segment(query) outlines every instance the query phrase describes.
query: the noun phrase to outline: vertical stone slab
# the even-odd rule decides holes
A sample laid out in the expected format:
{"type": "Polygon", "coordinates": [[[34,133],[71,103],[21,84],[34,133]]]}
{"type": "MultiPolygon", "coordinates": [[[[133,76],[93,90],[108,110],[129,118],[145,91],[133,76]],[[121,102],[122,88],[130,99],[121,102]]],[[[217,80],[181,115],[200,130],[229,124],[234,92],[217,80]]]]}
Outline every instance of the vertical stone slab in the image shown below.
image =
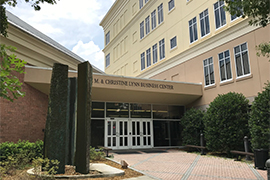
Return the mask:
{"type": "Polygon", "coordinates": [[[91,127],[91,100],[92,78],[92,67],[88,61],[85,62],[78,65],[78,76],[77,109],[77,121],[76,142],[76,146],[75,161],[76,171],[80,173],[85,174],[89,173],[89,158],[91,127]]]}
{"type": "Polygon", "coordinates": [[[69,81],[68,96],[69,106],[69,112],[68,133],[67,150],[68,148],[67,159],[67,164],[70,165],[74,165],[75,149],[76,135],[75,137],[76,127],[77,112],[76,114],[77,106],[77,79],[75,78],[70,78],[68,79],[69,81]]]}
{"type": "Polygon", "coordinates": [[[56,63],[54,63],[51,81],[51,86],[50,90],[49,101],[47,117],[45,132],[44,143],[44,157],[53,160],[57,160],[60,162],[59,167],[56,174],[61,174],[65,172],[65,164],[66,152],[67,130],[67,116],[68,84],[68,66],[56,63]]]}

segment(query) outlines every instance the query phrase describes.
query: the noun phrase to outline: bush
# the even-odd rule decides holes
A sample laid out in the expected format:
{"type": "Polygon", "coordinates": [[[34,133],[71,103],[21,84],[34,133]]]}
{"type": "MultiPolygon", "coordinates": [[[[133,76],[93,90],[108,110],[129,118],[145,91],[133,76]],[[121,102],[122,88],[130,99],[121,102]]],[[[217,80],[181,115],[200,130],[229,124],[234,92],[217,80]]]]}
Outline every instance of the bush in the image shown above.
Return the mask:
{"type": "Polygon", "coordinates": [[[262,93],[258,93],[258,95],[255,99],[252,104],[251,111],[251,115],[249,121],[249,125],[251,136],[251,140],[252,148],[255,149],[267,149],[269,148],[270,140],[269,142],[270,136],[270,84],[268,81],[268,83],[264,89],[265,89],[262,93]]]}
{"type": "Polygon", "coordinates": [[[188,144],[195,145],[200,145],[200,134],[203,133],[204,127],[203,120],[204,112],[198,109],[191,108],[190,110],[186,111],[184,115],[181,119],[181,124],[183,128],[181,135],[182,136],[183,144],[184,145],[188,144]]]}
{"type": "Polygon", "coordinates": [[[219,95],[215,98],[213,102],[211,102],[204,117],[205,133],[206,145],[208,149],[212,151],[226,152],[228,155],[230,150],[244,150],[243,144],[243,140],[244,136],[249,136],[248,123],[249,118],[248,113],[249,108],[248,105],[248,100],[241,94],[230,92],[230,93],[219,95]]]}
{"type": "Polygon", "coordinates": [[[90,146],[90,160],[100,160],[105,158],[105,154],[102,149],[99,149],[97,152],[95,148],[90,146]]]}
{"type": "Polygon", "coordinates": [[[2,161],[6,160],[9,156],[18,156],[16,155],[23,153],[21,152],[26,153],[30,160],[34,159],[35,158],[43,157],[43,141],[40,140],[35,142],[36,143],[32,143],[28,141],[23,141],[19,140],[17,143],[9,142],[5,142],[0,144],[0,160],[2,161]]]}

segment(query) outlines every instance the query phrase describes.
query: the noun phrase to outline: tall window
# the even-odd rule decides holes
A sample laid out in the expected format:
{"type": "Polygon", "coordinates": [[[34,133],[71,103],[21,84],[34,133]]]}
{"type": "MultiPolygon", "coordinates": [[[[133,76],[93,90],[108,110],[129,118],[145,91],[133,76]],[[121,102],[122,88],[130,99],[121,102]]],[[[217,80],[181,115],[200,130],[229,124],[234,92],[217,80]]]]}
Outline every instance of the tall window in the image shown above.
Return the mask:
{"type": "Polygon", "coordinates": [[[201,33],[201,37],[202,37],[210,33],[209,17],[208,13],[208,9],[207,9],[201,13],[200,13],[199,17],[200,15],[200,19],[201,33]]]}
{"type": "Polygon", "coordinates": [[[221,53],[219,53],[218,58],[219,56],[219,61],[220,75],[221,81],[223,81],[231,79],[232,77],[231,69],[230,56],[229,50],[228,50],[226,51],[225,51],[221,53]]]}
{"type": "Polygon", "coordinates": [[[150,16],[148,16],[145,20],[145,26],[146,36],[150,31],[150,16]]]}
{"type": "Polygon", "coordinates": [[[214,9],[215,19],[216,29],[217,29],[222,26],[226,24],[226,18],[225,11],[223,7],[224,7],[224,1],[219,1],[214,4],[214,9]]]}
{"type": "Polygon", "coordinates": [[[190,43],[192,43],[198,39],[197,30],[197,26],[196,17],[195,17],[189,21],[189,25],[190,39],[190,43]]]}
{"type": "Polygon", "coordinates": [[[160,59],[161,60],[165,58],[165,44],[164,39],[163,39],[159,41],[159,45],[160,59]]]}
{"type": "Polygon", "coordinates": [[[211,56],[210,58],[203,60],[204,69],[205,85],[206,86],[211,85],[215,83],[214,74],[213,60],[211,56]]]}
{"type": "Polygon", "coordinates": [[[170,0],[168,3],[168,6],[170,12],[175,6],[174,0],[170,0]]]}
{"type": "Polygon", "coordinates": [[[174,37],[170,40],[171,49],[175,48],[177,45],[177,41],[176,36],[174,37]]]}
{"type": "Polygon", "coordinates": [[[110,30],[106,35],[105,40],[106,38],[106,46],[110,41],[110,30]]]}
{"type": "Polygon", "coordinates": [[[151,48],[150,48],[146,50],[146,57],[147,63],[147,67],[151,66],[151,48]]]}
{"type": "Polygon", "coordinates": [[[157,61],[158,58],[157,55],[158,57],[157,52],[157,44],[156,44],[152,46],[153,59],[153,63],[154,65],[157,61]]]}
{"type": "Polygon", "coordinates": [[[156,28],[156,10],[154,10],[151,14],[152,30],[155,28],[156,28]]]}
{"type": "Polygon", "coordinates": [[[234,46],[234,51],[235,59],[236,69],[237,77],[240,77],[245,75],[250,74],[250,69],[248,53],[247,43],[242,43],[244,44],[239,45],[235,47],[234,46]]]}
{"type": "Polygon", "coordinates": [[[141,70],[144,70],[145,68],[145,53],[144,51],[141,55],[141,70]]]}
{"type": "Polygon", "coordinates": [[[143,20],[140,24],[140,38],[141,40],[144,36],[144,22],[143,20]]]}
{"type": "Polygon", "coordinates": [[[143,6],[143,0],[139,0],[139,4],[140,10],[143,6]]]}
{"type": "Polygon", "coordinates": [[[105,66],[108,67],[110,64],[110,53],[106,56],[105,60],[106,58],[105,62],[105,66]]]}
{"type": "Polygon", "coordinates": [[[158,8],[158,24],[162,23],[163,21],[163,3],[159,5],[158,8]]]}

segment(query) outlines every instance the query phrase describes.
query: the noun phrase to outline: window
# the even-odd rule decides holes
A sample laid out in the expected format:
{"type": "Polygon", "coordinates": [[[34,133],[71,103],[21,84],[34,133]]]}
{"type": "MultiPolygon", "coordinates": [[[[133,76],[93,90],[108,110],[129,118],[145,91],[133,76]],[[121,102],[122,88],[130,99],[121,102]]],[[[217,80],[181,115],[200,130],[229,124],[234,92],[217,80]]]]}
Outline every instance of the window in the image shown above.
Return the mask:
{"type": "Polygon", "coordinates": [[[152,46],[152,49],[153,53],[152,51],[153,55],[153,64],[155,64],[156,63],[158,58],[157,55],[157,44],[156,44],[152,46]]]}
{"type": "Polygon", "coordinates": [[[144,22],[143,20],[140,24],[140,38],[141,40],[144,36],[144,22]]]}
{"type": "MultiPolygon", "coordinates": [[[[231,21],[232,21],[238,18],[243,14],[243,10],[240,8],[238,8],[236,9],[241,11],[241,13],[242,14],[238,15],[237,14],[231,15],[231,21]]],[[[234,1],[236,0],[232,0],[230,1],[234,1]]],[[[238,0],[236,1],[240,1],[242,0],[238,0]]]]}
{"type": "Polygon", "coordinates": [[[106,57],[106,61],[105,62],[107,68],[110,64],[110,52],[106,57]]]}
{"type": "Polygon", "coordinates": [[[148,1],[150,0],[145,0],[145,5],[148,1]]]}
{"type": "Polygon", "coordinates": [[[161,60],[165,58],[165,46],[164,39],[163,39],[159,41],[159,45],[160,59],[161,60]]]}
{"type": "Polygon", "coordinates": [[[146,55],[147,63],[147,67],[151,66],[151,48],[150,48],[146,50],[146,55]]]}
{"type": "Polygon", "coordinates": [[[105,40],[106,38],[106,46],[110,41],[110,30],[106,35],[105,40]]]}
{"type": "Polygon", "coordinates": [[[175,48],[177,45],[177,41],[176,36],[174,37],[170,40],[171,49],[175,48]]]}
{"type": "Polygon", "coordinates": [[[189,21],[189,25],[190,39],[190,43],[192,43],[198,39],[197,30],[197,26],[196,17],[195,17],[189,21]]]}
{"type": "Polygon", "coordinates": [[[158,24],[162,23],[163,21],[163,3],[159,5],[158,8],[158,24]]]}
{"type": "Polygon", "coordinates": [[[234,47],[234,51],[235,59],[236,69],[237,77],[240,77],[245,75],[250,74],[250,70],[249,61],[248,52],[247,43],[244,43],[238,46],[234,47]]]}
{"type": "Polygon", "coordinates": [[[145,53],[144,51],[141,55],[141,70],[144,70],[145,68],[145,53]]]}
{"type": "Polygon", "coordinates": [[[200,13],[199,17],[200,15],[200,19],[201,33],[201,37],[202,37],[210,33],[209,17],[208,13],[208,9],[207,9],[201,13],[200,13]]]}
{"type": "Polygon", "coordinates": [[[148,16],[145,20],[145,34],[147,35],[150,31],[150,16],[148,16]]]}
{"type": "Polygon", "coordinates": [[[143,6],[143,0],[139,0],[139,8],[141,9],[143,6]]]}
{"type": "Polygon", "coordinates": [[[215,3],[214,6],[215,21],[216,25],[216,29],[217,29],[226,24],[226,18],[225,11],[223,7],[224,7],[224,1],[219,1],[215,3]]]}
{"type": "Polygon", "coordinates": [[[213,60],[211,56],[210,58],[203,60],[204,72],[205,82],[205,86],[211,85],[215,83],[214,74],[213,60]]]}
{"type": "Polygon", "coordinates": [[[219,61],[220,75],[221,81],[223,81],[231,79],[232,77],[231,69],[230,56],[229,50],[228,50],[226,51],[225,51],[221,53],[219,53],[218,58],[219,56],[219,61]]]}
{"type": "Polygon", "coordinates": [[[155,28],[156,28],[156,10],[154,10],[151,14],[152,30],[155,28]]]}
{"type": "Polygon", "coordinates": [[[170,11],[175,7],[174,0],[170,0],[168,3],[169,11],[170,11]]]}

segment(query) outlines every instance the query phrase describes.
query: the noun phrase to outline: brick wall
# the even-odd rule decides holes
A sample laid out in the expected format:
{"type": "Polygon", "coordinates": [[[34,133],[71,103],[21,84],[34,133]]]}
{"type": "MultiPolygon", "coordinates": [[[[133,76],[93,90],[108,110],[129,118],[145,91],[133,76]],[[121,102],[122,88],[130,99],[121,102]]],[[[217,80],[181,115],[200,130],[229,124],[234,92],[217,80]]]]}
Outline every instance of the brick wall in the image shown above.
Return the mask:
{"type": "MultiPolygon", "coordinates": [[[[43,140],[44,132],[43,134],[43,129],[45,129],[46,118],[47,114],[48,100],[48,96],[29,85],[24,82],[22,86],[22,91],[26,93],[25,97],[17,99],[12,102],[9,101],[0,97],[0,142],[10,141],[17,142],[19,139],[24,140],[28,140],[31,142],[38,140],[43,140]]],[[[20,74],[16,73],[17,77],[19,77],[20,81],[23,82],[24,74],[20,74]]]]}

